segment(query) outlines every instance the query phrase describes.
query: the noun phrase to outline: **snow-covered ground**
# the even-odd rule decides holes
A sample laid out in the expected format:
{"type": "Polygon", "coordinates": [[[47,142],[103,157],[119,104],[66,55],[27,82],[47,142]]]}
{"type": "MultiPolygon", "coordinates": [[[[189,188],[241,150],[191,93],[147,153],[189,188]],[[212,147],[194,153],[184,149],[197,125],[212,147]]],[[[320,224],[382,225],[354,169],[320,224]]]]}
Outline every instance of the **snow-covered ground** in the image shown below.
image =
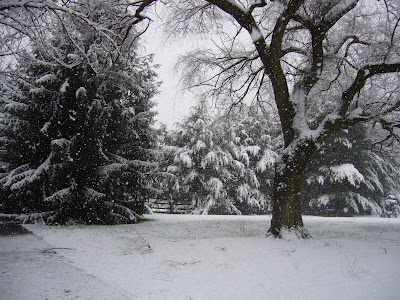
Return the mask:
{"type": "Polygon", "coordinates": [[[215,216],[165,215],[155,214],[149,221],[134,225],[104,226],[73,226],[51,227],[43,225],[25,225],[36,235],[24,235],[12,237],[0,237],[0,299],[400,299],[400,219],[366,218],[332,218],[304,217],[305,224],[314,239],[308,240],[266,238],[265,234],[269,226],[270,216],[215,216]]]}

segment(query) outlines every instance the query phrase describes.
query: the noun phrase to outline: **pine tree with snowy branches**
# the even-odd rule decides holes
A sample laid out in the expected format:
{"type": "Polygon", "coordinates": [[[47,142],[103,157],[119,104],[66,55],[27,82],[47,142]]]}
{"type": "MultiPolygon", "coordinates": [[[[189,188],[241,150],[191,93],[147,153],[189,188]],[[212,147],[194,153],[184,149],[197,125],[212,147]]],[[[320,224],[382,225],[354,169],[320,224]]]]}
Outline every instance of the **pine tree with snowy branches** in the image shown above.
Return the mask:
{"type": "MultiPolygon", "coordinates": [[[[80,222],[90,224],[134,223],[144,210],[144,203],[151,193],[150,174],[154,166],[155,133],[152,126],[154,114],[151,110],[153,103],[150,98],[156,93],[155,74],[151,69],[150,57],[137,57],[133,47],[126,47],[110,53],[105,46],[111,40],[75,17],[68,20],[68,32],[61,26],[52,34],[47,42],[59,51],[58,57],[64,57],[64,61],[54,60],[54,56],[39,51],[40,47],[33,47],[32,53],[26,53],[19,58],[19,77],[13,79],[15,88],[10,88],[2,94],[1,118],[2,144],[1,161],[5,163],[6,171],[1,180],[3,188],[2,211],[29,213],[33,218],[41,217],[50,223],[80,222]],[[77,38],[72,40],[69,35],[73,31],[77,38]]],[[[86,9],[88,17],[109,19],[109,32],[113,31],[118,39],[118,24],[113,23],[111,18],[122,13],[117,7],[110,7],[107,1],[96,2],[89,1],[80,3],[80,11],[86,9]]],[[[134,31],[123,39],[134,41],[134,31]]]]}
{"type": "Polygon", "coordinates": [[[305,177],[304,188],[308,192],[303,195],[303,210],[308,213],[322,215],[342,216],[357,215],[397,216],[400,212],[398,187],[400,186],[398,161],[383,154],[372,150],[372,141],[366,136],[367,128],[363,123],[337,133],[325,141],[312,161],[305,177]]]}
{"type": "Polygon", "coordinates": [[[258,183],[258,187],[251,192],[245,180],[234,183],[238,191],[249,191],[246,193],[240,193],[236,197],[241,201],[236,201],[236,206],[245,214],[254,213],[259,214],[271,211],[271,197],[273,176],[274,168],[277,157],[277,151],[282,145],[281,133],[278,124],[273,118],[273,114],[269,115],[265,115],[257,107],[253,106],[242,105],[236,110],[231,109],[230,113],[228,114],[229,118],[220,118],[223,125],[222,133],[232,131],[231,136],[227,138],[234,147],[233,156],[239,158],[241,153],[246,157],[246,166],[257,179],[258,183]],[[256,200],[253,205],[249,205],[250,199],[256,200]],[[257,207],[256,203],[263,204],[257,207]]]}
{"type": "Polygon", "coordinates": [[[267,152],[262,149],[256,143],[245,131],[244,126],[239,126],[224,119],[213,118],[209,115],[206,103],[202,101],[180,125],[178,129],[170,135],[164,148],[168,164],[166,168],[167,173],[173,174],[168,198],[182,202],[186,200],[191,202],[196,209],[195,213],[212,214],[239,214],[263,210],[268,201],[264,191],[260,190],[260,183],[256,173],[266,174],[266,169],[272,167],[273,163],[269,165],[262,162],[267,152]],[[259,169],[255,166],[259,163],[259,169]]]}
{"type": "Polygon", "coordinates": [[[166,173],[173,175],[168,177],[169,183],[169,187],[167,193],[164,197],[169,198],[173,201],[183,203],[189,203],[193,205],[199,213],[207,213],[210,208],[221,195],[219,190],[222,186],[222,182],[211,173],[201,161],[214,146],[214,136],[209,126],[211,123],[211,117],[208,113],[204,102],[196,106],[187,118],[180,124],[178,124],[178,129],[167,136],[166,144],[163,148],[166,160],[166,173]]]}

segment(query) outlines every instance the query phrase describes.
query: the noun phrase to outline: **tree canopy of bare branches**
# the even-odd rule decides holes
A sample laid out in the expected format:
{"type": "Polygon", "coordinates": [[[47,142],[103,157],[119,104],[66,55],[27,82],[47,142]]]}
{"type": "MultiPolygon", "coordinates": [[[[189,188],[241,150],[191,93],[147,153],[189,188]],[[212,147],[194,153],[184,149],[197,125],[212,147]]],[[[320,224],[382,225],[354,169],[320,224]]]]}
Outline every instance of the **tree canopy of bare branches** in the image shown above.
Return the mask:
{"type": "Polygon", "coordinates": [[[147,28],[150,22],[149,18],[145,16],[144,11],[148,6],[152,5],[155,0],[124,1],[116,0],[105,0],[95,1],[91,0],[75,1],[28,0],[5,0],[0,3],[0,58],[2,62],[2,71],[8,71],[14,57],[20,54],[33,43],[38,51],[43,53],[47,57],[52,56],[54,61],[67,67],[72,67],[85,60],[90,62],[90,45],[100,48],[109,54],[110,63],[116,60],[124,47],[132,47],[135,41],[147,28]],[[48,37],[58,29],[60,24],[68,37],[80,53],[71,62],[67,63],[57,50],[56,46],[48,42],[48,37]],[[79,34],[75,29],[76,23],[85,28],[86,35],[79,34]],[[102,37],[101,41],[93,40],[94,32],[102,37]],[[108,13],[102,14],[100,8],[108,13]]]}

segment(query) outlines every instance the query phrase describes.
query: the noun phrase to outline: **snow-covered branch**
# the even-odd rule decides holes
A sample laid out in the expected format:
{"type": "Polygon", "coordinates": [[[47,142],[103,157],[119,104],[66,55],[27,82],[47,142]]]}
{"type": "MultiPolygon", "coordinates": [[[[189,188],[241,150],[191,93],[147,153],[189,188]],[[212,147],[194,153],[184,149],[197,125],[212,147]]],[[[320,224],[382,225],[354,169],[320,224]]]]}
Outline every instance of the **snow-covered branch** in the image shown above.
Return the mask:
{"type": "Polygon", "coordinates": [[[68,37],[80,54],[80,59],[90,61],[89,48],[83,44],[82,36],[77,33],[74,26],[87,26],[87,34],[94,32],[103,39],[100,42],[96,40],[96,47],[100,47],[115,59],[119,57],[121,49],[129,47],[147,28],[148,24],[139,29],[137,25],[147,18],[144,14],[145,9],[157,0],[143,0],[131,2],[130,1],[108,0],[94,1],[92,5],[100,5],[107,10],[114,10],[113,19],[105,17],[97,18],[93,15],[93,11],[90,7],[91,3],[84,5],[79,5],[74,2],[42,0],[34,0],[28,1],[22,0],[20,1],[3,1],[0,5],[0,22],[5,38],[0,41],[0,55],[13,55],[19,52],[19,47],[25,47],[32,41],[43,54],[51,56],[58,63],[72,68],[76,63],[67,63],[62,54],[58,53],[56,47],[46,41],[49,35],[54,33],[55,28],[60,25],[68,37]],[[21,40],[25,41],[19,44],[21,40]]]}
{"type": "Polygon", "coordinates": [[[352,102],[357,93],[364,87],[368,79],[376,75],[389,73],[400,72],[400,63],[386,64],[388,63],[383,63],[377,64],[366,65],[359,70],[356,77],[350,86],[343,92],[342,97],[342,101],[340,107],[338,111],[339,115],[344,118],[347,113],[352,102]]]}

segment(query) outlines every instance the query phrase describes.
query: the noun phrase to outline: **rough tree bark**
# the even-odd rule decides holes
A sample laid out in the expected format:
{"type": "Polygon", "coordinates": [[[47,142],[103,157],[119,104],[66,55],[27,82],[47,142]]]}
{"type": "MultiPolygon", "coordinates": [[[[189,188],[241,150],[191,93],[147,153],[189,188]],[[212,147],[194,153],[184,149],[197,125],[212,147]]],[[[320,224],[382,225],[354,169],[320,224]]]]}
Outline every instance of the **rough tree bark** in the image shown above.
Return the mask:
{"type": "Polygon", "coordinates": [[[283,229],[294,229],[298,237],[305,238],[310,236],[304,227],[302,218],[301,201],[301,188],[304,174],[310,161],[317,149],[317,145],[312,141],[307,141],[293,149],[288,153],[283,154],[276,166],[273,189],[273,211],[272,215],[271,226],[268,233],[281,238],[283,229]]]}

